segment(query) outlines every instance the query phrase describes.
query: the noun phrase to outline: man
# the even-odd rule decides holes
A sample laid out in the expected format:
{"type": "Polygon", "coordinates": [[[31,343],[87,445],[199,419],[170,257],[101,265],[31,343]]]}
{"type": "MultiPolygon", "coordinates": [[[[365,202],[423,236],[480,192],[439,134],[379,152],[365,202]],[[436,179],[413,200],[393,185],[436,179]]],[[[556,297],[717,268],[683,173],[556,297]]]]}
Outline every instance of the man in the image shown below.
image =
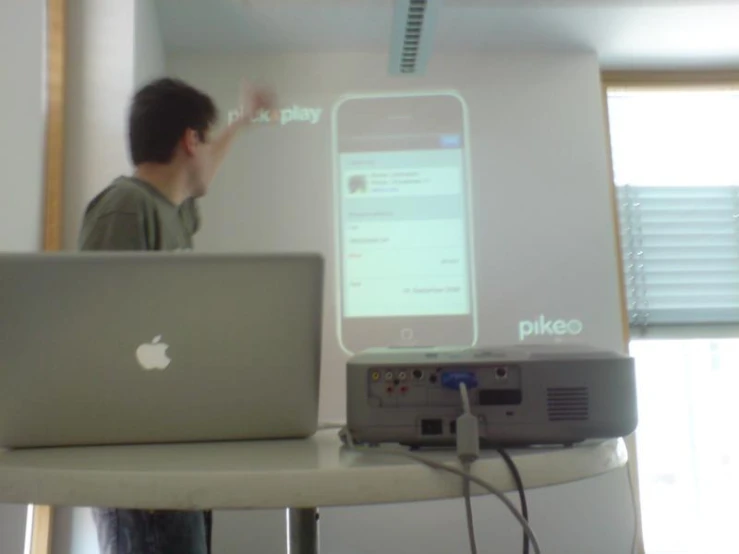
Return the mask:
{"type": "MultiPolygon", "coordinates": [[[[136,93],[129,113],[129,148],[135,170],[132,176],[118,178],[90,202],[86,210],[78,244],[82,250],[126,251],[190,250],[199,225],[199,217],[195,199],[204,195],[237,134],[244,129],[260,110],[272,108],[271,94],[243,85],[240,116],[215,137],[210,136],[217,119],[217,110],[211,98],[185,83],[174,79],[161,79],[150,83],[136,93]]],[[[206,554],[210,552],[211,516],[209,512],[148,511],[95,508],[93,512],[102,554],[206,554]]]]}

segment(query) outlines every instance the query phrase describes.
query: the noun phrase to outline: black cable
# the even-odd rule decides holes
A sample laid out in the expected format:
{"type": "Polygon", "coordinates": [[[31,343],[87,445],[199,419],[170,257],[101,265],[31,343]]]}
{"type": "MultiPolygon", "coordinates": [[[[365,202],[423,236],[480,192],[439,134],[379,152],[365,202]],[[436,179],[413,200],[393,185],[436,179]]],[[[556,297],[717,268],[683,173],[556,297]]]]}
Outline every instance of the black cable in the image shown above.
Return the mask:
{"type": "MultiPolygon", "coordinates": [[[[503,459],[508,467],[514,479],[519,495],[522,516],[528,523],[528,509],[525,491],[520,473],[514,461],[508,453],[504,449],[500,448],[497,451],[503,459]]],[[[523,554],[529,554],[529,540],[527,534],[523,533],[523,554]]]]}

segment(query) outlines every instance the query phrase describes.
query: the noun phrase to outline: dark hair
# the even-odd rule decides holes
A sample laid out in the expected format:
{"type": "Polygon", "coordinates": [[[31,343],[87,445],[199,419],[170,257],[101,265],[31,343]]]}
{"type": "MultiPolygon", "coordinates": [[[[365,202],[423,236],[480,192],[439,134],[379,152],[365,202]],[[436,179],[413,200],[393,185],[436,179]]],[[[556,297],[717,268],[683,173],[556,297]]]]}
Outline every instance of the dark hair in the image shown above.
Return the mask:
{"type": "Polygon", "coordinates": [[[133,164],[137,165],[148,162],[157,163],[167,163],[171,161],[177,144],[188,129],[196,130],[203,141],[209,128],[216,122],[218,115],[214,102],[209,96],[182,81],[169,78],[162,78],[151,82],[140,89],[134,96],[129,115],[129,146],[133,164]]]}

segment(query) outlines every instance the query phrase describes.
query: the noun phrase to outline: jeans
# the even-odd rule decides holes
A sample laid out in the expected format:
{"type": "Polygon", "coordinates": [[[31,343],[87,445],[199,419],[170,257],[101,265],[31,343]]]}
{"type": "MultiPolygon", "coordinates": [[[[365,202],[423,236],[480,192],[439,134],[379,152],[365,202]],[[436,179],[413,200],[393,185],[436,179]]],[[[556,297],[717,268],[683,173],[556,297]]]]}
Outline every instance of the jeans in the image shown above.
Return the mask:
{"type": "Polygon", "coordinates": [[[211,545],[212,514],[209,512],[157,511],[93,508],[93,513],[101,554],[211,554],[211,545]]]}

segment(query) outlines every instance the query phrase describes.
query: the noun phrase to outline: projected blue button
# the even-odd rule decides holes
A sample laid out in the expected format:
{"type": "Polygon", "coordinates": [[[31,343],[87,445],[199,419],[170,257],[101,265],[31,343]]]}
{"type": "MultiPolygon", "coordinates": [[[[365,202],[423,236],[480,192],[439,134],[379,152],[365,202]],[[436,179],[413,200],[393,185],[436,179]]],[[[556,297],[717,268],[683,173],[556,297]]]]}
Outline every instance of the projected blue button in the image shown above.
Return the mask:
{"type": "Polygon", "coordinates": [[[450,148],[459,148],[461,145],[461,136],[456,134],[452,135],[440,135],[440,143],[441,147],[450,148]]]}

